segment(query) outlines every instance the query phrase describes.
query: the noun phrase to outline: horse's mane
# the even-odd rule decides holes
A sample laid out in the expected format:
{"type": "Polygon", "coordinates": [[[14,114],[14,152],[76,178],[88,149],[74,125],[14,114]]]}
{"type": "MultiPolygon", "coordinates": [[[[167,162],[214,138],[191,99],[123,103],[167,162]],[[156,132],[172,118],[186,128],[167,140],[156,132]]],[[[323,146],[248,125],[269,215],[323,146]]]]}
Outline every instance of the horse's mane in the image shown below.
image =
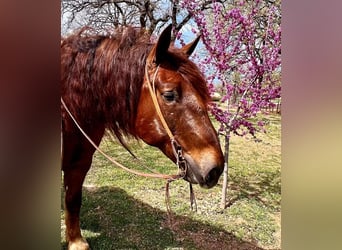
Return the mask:
{"type": "Polygon", "coordinates": [[[137,105],[139,100],[141,86],[143,82],[144,70],[146,59],[151,47],[148,36],[141,31],[133,28],[128,28],[124,30],[116,30],[114,33],[101,35],[93,34],[91,29],[87,28],[83,28],[78,32],[62,40],[61,51],[61,59],[62,95],[79,121],[83,126],[92,125],[96,126],[99,122],[105,124],[105,127],[112,131],[120,139],[122,134],[130,134],[134,135],[134,121],[136,114],[137,105]]]}
{"type": "MultiPolygon", "coordinates": [[[[62,96],[71,111],[82,126],[88,128],[102,124],[116,135],[122,143],[122,134],[135,136],[135,121],[141,88],[143,81],[146,59],[152,47],[149,35],[142,30],[128,27],[108,34],[98,34],[89,28],[85,28],[61,40],[61,86],[62,96]]],[[[197,67],[182,54],[173,51],[170,55],[170,65],[175,65],[179,73],[188,78],[205,102],[209,100],[209,94],[202,74],[198,71],[197,67]]]]}

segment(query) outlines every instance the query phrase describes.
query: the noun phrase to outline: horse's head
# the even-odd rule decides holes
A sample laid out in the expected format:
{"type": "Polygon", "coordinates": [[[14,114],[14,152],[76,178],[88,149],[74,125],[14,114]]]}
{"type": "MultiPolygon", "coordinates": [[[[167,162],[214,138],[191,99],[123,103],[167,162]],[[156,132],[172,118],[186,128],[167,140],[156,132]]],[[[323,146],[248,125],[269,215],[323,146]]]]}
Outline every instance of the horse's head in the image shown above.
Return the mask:
{"type": "Polygon", "coordinates": [[[188,58],[195,48],[200,38],[180,49],[169,48],[170,44],[171,25],[163,31],[159,38],[158,42],[154,45],[147,59],[146,64],[147,69],[145,75],[139,102],[136,123],[136,131],[138,136],[147,143],[157,147],[166,155],[175,162],[176,160],[169,136],[158,115],[149,90],[148,80],[156,87],[154,91],[158,101],[162,115],[165,119],[167,125],[175,139],[182,148],[184,157],[187,163],[187,169],[185,179],[192,183],[200,184],[203,187],[210,188],[216,185],[223,170],[224,162],[223,156],[217,134],[208,116],[207,107],[209,96],[205,80],[203,76],[195,65],[188,58]]]}

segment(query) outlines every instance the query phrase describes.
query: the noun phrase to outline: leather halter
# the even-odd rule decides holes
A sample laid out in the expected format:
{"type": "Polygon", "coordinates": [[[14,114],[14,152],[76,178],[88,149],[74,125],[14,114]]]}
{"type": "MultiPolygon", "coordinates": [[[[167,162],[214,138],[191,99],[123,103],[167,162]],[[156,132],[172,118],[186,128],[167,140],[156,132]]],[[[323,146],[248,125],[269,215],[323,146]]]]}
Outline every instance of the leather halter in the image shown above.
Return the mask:
{"type": "Polygon", "coordinates": [[[159,68],[160,65],[157,65],[157,67],[153,75],[152,82],[153,83],[151,83],[148,72],[148,67],[146,63],[145,70],[145,75],[150,94],[151,97],[158,116],[160,120],[162,125],[170,139],[170,140],[174,155],[176,158],[176,163],[178,167],[181,172],[180,174],[184,176],[186,175],[187,167],[187,163],[183,155],[183,151],[181,145],[178,143],[170,129],[161,111],[161,109],[157,99],[156,89],[155,86],[155,82],[156,78],[159,68]]]}
{"type": "MultiPolygon", "coordinates": [[[[179,170],[179,178],[183,178],[186,176],[188,165],[183,155],[183,151],[181,145],[178,143],[170,129],[161,111],[157,98],[155,83],[156,78],[160,65],[156,65],[156,69],[153,75],[152,84],[150,80],[148,72],[148,64],[146,64],[145,69],[145,75],[150,94],[151,97],[158,116],[160,120],[162,125],[169,137],[173,152],[176,158],[176,163],[179,170]]],[[[197,205],[196,200],[191,182],[189,182],[190,192],[190,206],[192,211],[197,211],[197,205]]],[[[175,179],[168,179],[166,183],[166,200],[165,198],[167,210],[169,215],[171,214],[170,200],[169,195],[169,184],[175,179]]]]}

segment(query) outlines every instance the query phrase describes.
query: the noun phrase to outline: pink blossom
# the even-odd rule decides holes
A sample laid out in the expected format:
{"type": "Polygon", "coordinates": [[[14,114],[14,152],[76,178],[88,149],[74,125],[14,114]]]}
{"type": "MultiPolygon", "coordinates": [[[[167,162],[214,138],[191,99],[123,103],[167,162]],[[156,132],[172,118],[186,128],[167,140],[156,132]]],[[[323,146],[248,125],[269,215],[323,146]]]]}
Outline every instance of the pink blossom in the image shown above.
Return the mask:
{"type": "Polygon", "coordinates": [[[223,4],[213,1],[211,10],[201,10],[201,1],[195,0],[180,0],[182,7],[192,14],[195,22],[202,35],[202,40],[207,52],[206,56],[198,57],[200,69],[206,74],[210,93],[214,92],[217,84],[222,85],[223,96],[220,102],[226,105],[211,104],[210,109],[215,118],[221,123],[220,131],[229,131],[242,136],[248,133],[254,135],[258,127],[263,131],[264,123],[259,120],[251,123],[251,118],[256,116],[263,108],[272,105],[272,100],[281,96],[281,88],[279,82],[274,76],[281,68],[280,52],[281,48],[281,27],[275,23],[281,12],[274,6],[269,7],[266,20],[266,24],[263,28],[264,36],[260,39],[260,26],[257,21],[262,9],[266,9],[261,0],[249,2],[242,0],[234,7],[227,10],[223,8],[223,4]],[[237,114],[229,110],[234,106],[237,114]]]}

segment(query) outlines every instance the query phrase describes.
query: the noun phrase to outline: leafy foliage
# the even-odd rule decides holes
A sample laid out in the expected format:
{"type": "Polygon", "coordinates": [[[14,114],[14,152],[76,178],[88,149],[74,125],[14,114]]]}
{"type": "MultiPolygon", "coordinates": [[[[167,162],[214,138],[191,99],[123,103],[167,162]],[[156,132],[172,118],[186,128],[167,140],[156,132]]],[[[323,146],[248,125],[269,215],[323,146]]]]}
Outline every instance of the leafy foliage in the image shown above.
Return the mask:
{"type": "Polygon", "coordinates": [[[245,0],[237,1],[213,1],[211,9],[201,10],[198,1],[184,0],[180,4],[191,13],[202,36],[203,42],[208,53],[204,56],[196,58],[203,71],[207,73],[211,93],[219,91],[222,98],[219,102],[212,105],[211,110],[216,119],[221,123],[220,131],[227,137],[232,132],[238,135],[255,134],[258,128],[264,128],[264,121],[254,119],[259,111],[270,106],[274,106],[273,100],[280,98],[281,89],[280,82],[281,61],[280,56],[281,51],[280,2],[260,1],[249,1],[245,0]],[[221,87],[218,91],[217,85],[221,87]]]}

